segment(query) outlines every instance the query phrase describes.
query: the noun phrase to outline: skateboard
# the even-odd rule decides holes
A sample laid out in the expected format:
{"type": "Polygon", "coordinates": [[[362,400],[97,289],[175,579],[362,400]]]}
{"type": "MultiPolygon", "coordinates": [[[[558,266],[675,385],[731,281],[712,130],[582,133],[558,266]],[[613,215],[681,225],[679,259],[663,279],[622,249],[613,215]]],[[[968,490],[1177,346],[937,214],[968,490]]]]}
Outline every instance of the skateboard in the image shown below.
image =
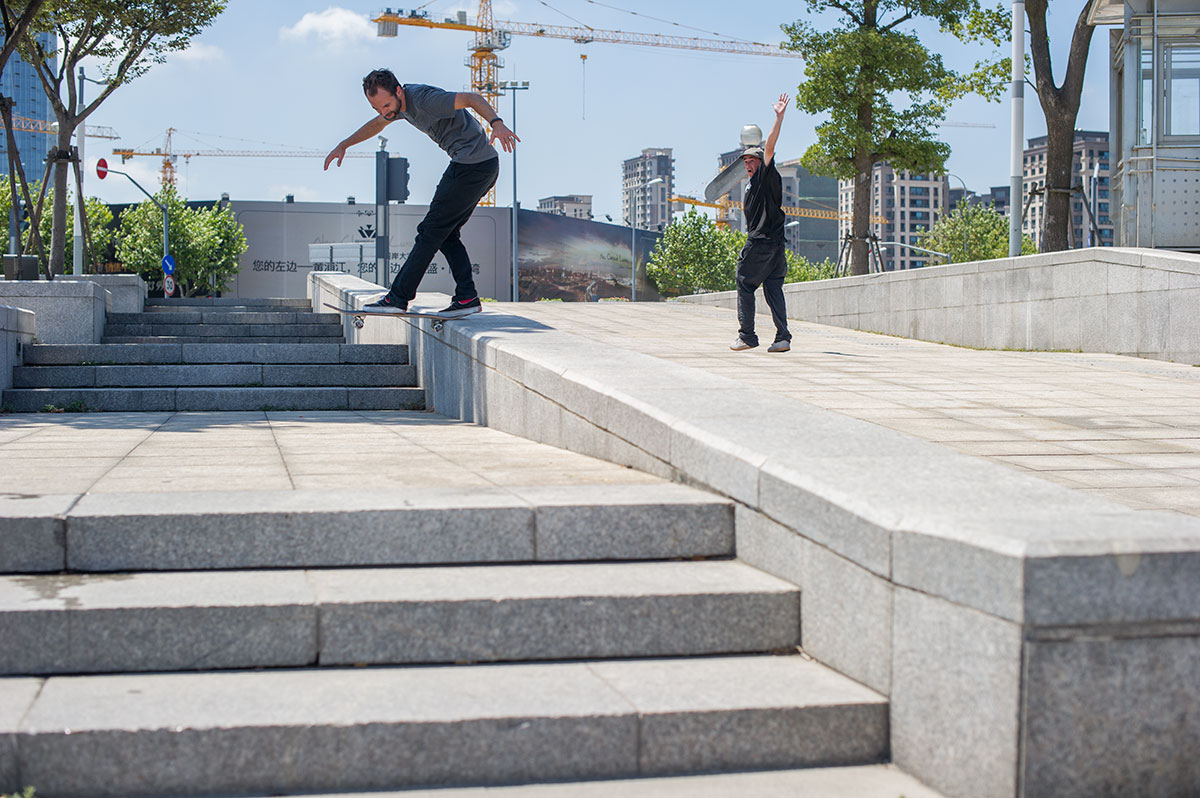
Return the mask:
{"type": "Polygon", "coordinates": [[[462,317],[454,316],[445,316],[441,314],[409,311],[405,312],[365,312],[360,309],[350,309],[324,302],[323,305],[342,314],[351,316],[353,325],[357,329],[361,329],[364,325],[366,316],[381,317],[420,318],[427,318],[432,320],[431,327],[436,332],[442,332],[445,322],[454,320],[462,317]]]}

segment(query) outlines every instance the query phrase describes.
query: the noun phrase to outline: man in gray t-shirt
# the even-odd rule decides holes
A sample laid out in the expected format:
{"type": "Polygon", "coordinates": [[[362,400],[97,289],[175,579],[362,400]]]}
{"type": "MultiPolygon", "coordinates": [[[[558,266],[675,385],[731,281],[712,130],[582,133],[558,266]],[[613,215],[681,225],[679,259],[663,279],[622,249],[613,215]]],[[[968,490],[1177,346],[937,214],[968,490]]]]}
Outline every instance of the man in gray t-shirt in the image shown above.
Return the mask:
{"type": "Polygon", "coordinates": [[[363,89],[370,105],[379,114],[337,145],[325,159],[325,170],[334,160],[340,166],[348,147],[375,137],[391,122],[402,118],[427,135],[452,158],[438,186],[407,259],[384,297],[362,308],[371,312],[405,312],[436,251],[443,252],[457,285],[451,306],[439,312],[444,315],[462,316],[477,312],[482,308],[472,277],[470,260],[459,233],[480,200],[496,182],[500,159],[491,142],[498,141],[506,152],[511,152],[519,140],[485,99],[476,93],[452,92],[421,84],[401,85],[389,70],[374,70],[363,79],[363,89]],[[475,110],[491,127],[490,138],[467,109],[475,110]]]}

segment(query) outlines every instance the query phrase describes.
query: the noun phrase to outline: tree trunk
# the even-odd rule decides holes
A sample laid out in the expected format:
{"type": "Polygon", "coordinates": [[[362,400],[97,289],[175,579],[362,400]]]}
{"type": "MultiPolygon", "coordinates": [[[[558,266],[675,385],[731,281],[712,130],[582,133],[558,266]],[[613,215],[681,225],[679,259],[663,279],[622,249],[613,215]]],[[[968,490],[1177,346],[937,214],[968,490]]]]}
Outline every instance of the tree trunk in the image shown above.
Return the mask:
{"type": "Polygon", "coordinates": [[[1075,113],[1056,109],[1053,113],[1046,110],[1047,128],[1047,148],[1040,250],[1044,252],[1064,251],[1070,248],[1071,204],[1072,196],[1070,192],[1073,176],[1073,146],[1075,113]],[[1052,117],[1057,117],[1057,122],[1051,123],[1052,117]]]}
{"type": "MultiPolygon", "coordinates": [[[[66,211],[67,201],[68,176],[71,165],[70,161],[60,158],[55,162],[52,175],[54,192],[53,205],[51,249],[48,267],[48,280],[64,273],[66,226],[69,222],[66,211]]],[[[61,119],[57,146],[60,153],[70,152],[72,129],[68,129],[61,119]]]]}
{"type": "Polygon", "coordinates": [[[852,211],[851,231],[853,238],[851,245],[850,275],[862,275],[869,273],[869,260],[870,252],[867,240],[871,233],[870,222],[872,199],[872,182],[874,162],[869,155],[857,158],[852,211]]]}
{"type": "Polygon", "coordinates": [[[1037,92],[1047,126],[1047,146],[1044,209],[1040,246],[1042,253],[1069,249],[1069,229],[1072,222],[1070,189],[1073,176],[1073,143],[1087,57],[1093,30],[1087,22],[1087,15],[1093,0],[1084,3],[1073,32],[1065,76],[1061,88],[1054,84],[1046,20],[1048,0],[1026,0],[1026,10],[1030,25],[1030,44],[1037,92]]]}

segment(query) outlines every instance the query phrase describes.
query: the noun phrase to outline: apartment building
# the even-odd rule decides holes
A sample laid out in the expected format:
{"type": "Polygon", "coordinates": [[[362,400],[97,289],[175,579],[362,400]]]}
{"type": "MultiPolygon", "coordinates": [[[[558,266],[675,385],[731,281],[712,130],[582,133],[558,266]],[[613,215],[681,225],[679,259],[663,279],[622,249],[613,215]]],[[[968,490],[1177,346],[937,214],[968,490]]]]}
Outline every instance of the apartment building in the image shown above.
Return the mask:
{"type": "MultiPolygon", "coordinates": [[[[1113,245],[1115,226],[1111,220],[1109,133],[1101,131],[1076,131],[1073,146],[1072,187],[1076,189],[1071,198],[1071,223],[1068,229],[1068,239],[1071,248],[1113,245]],[[1089,208],[1095,220],[1094,229],[1089,216],[1089,208]]],[[[1024,202],[1029,202],[1022,221],[1022,231],[1030,236],[1039,247],[1044,218],[1045,198],[1044,192],[1046,170],[1047,136],[1029,139],[1023,157],[1023,174],[1024,202]]]]}
{"type": "Polygon", "coordinates": [[[622,194],[622,210],[625,224],[648,230],[658,230],[668,225],[671,219],[671,211],[669,199],[674,193],[674,160],[671,148],[649,148],[643,150],[640,156],[623,161],[622,194]]]}
{"type": "Polygon", "coordinates": [[[563,195],[543,198],[539,199],[538,211],[572,218],[591,219],[593,215],[592,210],[592,203],[593,195],[563,195]]]}
{"type": "MultiPolygon", "coordinates": [[[[908,247],[922,246],[920,234],[927,232],[946,210],[949,196],[948,176],[929,173],[896,172],[886,161],[875,165],[872,175],[872,190],[871,215],[886,220],[872,222],[869,229],[879,239],[884,271],[918,268],[929,264],[932,256],[908,247]]],[[[853,181],[841,180],[838,184],[838,207],[843,216],[838,222],[839,240],[850,233],[855,191],[853,181]]]]}

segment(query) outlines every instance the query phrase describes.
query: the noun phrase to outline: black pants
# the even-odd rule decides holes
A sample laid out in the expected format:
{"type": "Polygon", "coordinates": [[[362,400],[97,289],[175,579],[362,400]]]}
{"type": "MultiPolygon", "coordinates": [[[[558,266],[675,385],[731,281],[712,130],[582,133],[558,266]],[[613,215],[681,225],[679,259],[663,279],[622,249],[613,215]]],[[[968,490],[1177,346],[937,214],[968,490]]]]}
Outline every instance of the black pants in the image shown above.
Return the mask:
{"type": "Polygon", "coordinates": [[[786,321],[786,304],[782,288],[787,270],[784,242],[765,239],[750,239],[744,246],[740,254],[736,270],[737,302],[740,338],[748,344],[758,345],[758,338],[755,332],[755,290],[761,285],[776,328],[775,341],[790,341],[791,337],[786,321]]]}
{"type": "Polygon", "coordinates": [[[499,157],[477,164],[450,163],[439,182],[425,218],[418,226],[416,238],[404,264],[395,278],[389,292],[393,298],[406,302],[411,301],[435,254],[439,251],[445,256],[456,285],[454,300],[467,300],[478,296],[472,274],[470,258],[460,236],[460,230],[470,217],[480,200],[496,182],[499,170],[499,157]]]}

